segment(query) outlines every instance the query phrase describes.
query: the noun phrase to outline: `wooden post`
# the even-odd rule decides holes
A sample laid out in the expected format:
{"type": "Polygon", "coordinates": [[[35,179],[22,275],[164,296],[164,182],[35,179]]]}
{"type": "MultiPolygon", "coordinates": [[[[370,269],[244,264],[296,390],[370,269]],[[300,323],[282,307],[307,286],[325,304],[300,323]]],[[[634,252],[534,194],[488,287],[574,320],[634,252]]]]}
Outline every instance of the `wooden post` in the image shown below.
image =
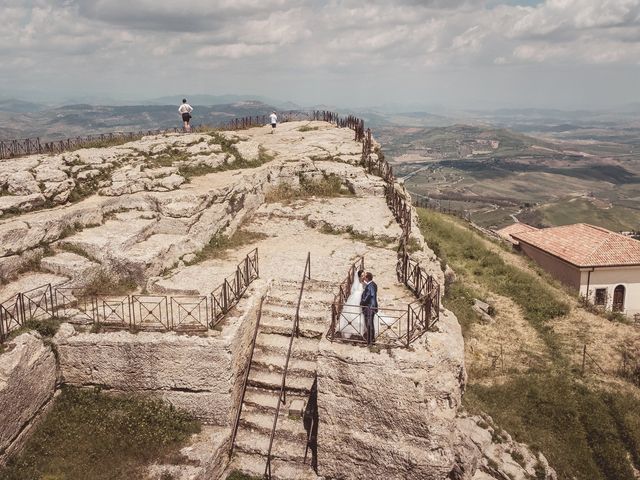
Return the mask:
{"type": "Polygon", "coordinates": [[[583,355],[581,373],[583,377],[585,372],[586,356],[586,349],[587,351],[586,343],[583,348],[583,355]]]}

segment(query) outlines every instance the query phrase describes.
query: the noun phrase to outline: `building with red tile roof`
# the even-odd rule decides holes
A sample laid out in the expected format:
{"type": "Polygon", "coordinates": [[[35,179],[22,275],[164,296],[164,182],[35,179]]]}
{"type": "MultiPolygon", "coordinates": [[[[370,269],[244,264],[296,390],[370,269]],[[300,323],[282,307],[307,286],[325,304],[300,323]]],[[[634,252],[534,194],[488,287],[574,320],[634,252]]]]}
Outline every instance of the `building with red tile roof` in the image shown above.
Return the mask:
{"type": "Polygon", "coordinates": [[[524,232],[533,231],[537,231],[537,228],[524,223],[515,223],[501,229],[495,231],[498,235],[513,244],[518,246],[518,241],[513,238],[512,234],[516,234],[524,232]]]}
{"type": "Polygon", "coordinates": [[[508,233],[518,245],[521,251],[534,260],[543,268],[560,281],[574,288],[594,303],[604,308],[632,315],[640,313],[640,241],[593,225],[581,223],[577,224],[541,229],[524,229],[508,233]]]}

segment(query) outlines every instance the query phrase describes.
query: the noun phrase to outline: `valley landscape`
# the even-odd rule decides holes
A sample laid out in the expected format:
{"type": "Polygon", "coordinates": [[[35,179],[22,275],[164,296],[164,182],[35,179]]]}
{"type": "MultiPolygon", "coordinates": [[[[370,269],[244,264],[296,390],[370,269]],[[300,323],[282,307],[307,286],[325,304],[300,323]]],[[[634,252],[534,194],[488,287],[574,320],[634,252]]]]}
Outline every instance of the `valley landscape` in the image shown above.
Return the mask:
{"type": "Polygon", "coordinates": [[[605,118],[592,112],[583,112],[584,120],[567,123],[570,119],[553,111],[546,117],[523,124],[523,118],[529,118],[528,111],[519,115],[503,116],[486,114],[467,119],[468,125],[458,124],[441,127],[382,126],[380,135],[390,161],[411,192],[428,199],[434,206],[468,213],[473,221],[485,227],[502,227],[514,222],[514,215],[519,221],[536,226],[547,226],[583,222],[595,224],[615,231],[634,231],[640,228],[640,127],[635,116],[609,113],[605,118]]]}

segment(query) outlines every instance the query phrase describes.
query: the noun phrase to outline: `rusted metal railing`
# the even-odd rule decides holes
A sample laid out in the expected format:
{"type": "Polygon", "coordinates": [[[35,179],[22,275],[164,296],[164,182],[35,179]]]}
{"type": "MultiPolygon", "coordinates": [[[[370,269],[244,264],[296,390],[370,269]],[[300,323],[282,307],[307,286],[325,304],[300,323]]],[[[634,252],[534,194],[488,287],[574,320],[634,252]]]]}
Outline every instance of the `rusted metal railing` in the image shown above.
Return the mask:
{"type": "Polygon", "coordinates": [[[240,422],[245,395],[253,357],[261,320],[262,310],[263,304],[266,296],[266,292],[261,298],[258,307],[256,324],[251,343],[249,357],[244,369],[244,372],[242,376],[242,389],[234,423],[228,455],[231,457],[235,446],[235,441],[240,422]]]}
{"type": "Polygon", "coordinates": [[[299,336],[299,316],[302,297],[307,279],[311,280],[311,259],[310,252],[308,252],[298,298],[294,320],[292,327],[288,349],[282,376],[282,381],[275,413],[274,420],[271,432],[264,474],[265,478],[271,480],[271,464],[272,456],[271,454],[276,431],[279,414],[282,405],[286,403],[286,383],[289,364],[292,351],[294,338],[299,336]]]}
{"type": "Polygon", "coordinates": [[[339,325],[339,319],[342,313],[342,309],[350,294],[354,279],[355,273],[365,268],[364,257],[359,257],[349,268],[346,277],[340,284],[338,293],[334,296],[334,300],[331,307],[332,309],[332,319],[329,330],[327,334],[327,338],[333,341],[337,332],[336,331],[336,326],[339,325]]]}
{"type": "Polygon", "coordinates": [[[96,294],[87,295],[83,288],[46,284],[18,294],[0,303],[0,343],[5,342],[10,333],[22,327],[30,320],[50,320],[54,318],[64,318],[73,323],[94,324],[110,329],[127,329],[157,331],[204,331],[215,326],[240,299],[248,287],[259,276],[259,263],[258,249],[253,249],[237,267],[233,275],[225,279],[224,283],[209,296],[172,296],[143,294],[125,295],[96,294]]]}
{"type": "MultiPolygon", "coordinates": [[[[402,230],[398,250],[398,261],[396,267],[399,281],[403,282],[415,295],[418,301],[408,305],[402,321],[391,322],[394,326],[403,325],[393,343],[407,346],[426,331],[434,326],[439,318],[440,286],[437,281],[424,270],[409,254],[409,245],[411,237],[413,210],[412,212],[410,195],[397,184],[392,168],[380,153],[373,155],[374,147],[371,130],[364,128],[364,121],[352,116],[342,118],[336,113],[324,111],[315,111],[312,116],[314,120],[326,121],[342,127],[352,128],[355,132],[355,140],[362,142],[361,164],[368,173],[379,176],[385,181],[385,195],[388,206],[402,230]]],[[[327,337],[332,341],[343,338],[339,331],[344,304],[350,292],[354,265],[349,268],[348,278],[341,284],[339,293],[335,297],[332,306],[332,321],[327,337]]],[[[393,329],[385,328],[387,334],[393,329]]]]}
{"type": "Polygon", "coordinates": [[[242,262],[238,265],[234,274],[226,278],[220,286],[211,292],[212,314],[211,327],[215,326],[238,302],[250,284],[259,277],[259,260],[258,249],[256,248],[246,255],[242,262]]]}

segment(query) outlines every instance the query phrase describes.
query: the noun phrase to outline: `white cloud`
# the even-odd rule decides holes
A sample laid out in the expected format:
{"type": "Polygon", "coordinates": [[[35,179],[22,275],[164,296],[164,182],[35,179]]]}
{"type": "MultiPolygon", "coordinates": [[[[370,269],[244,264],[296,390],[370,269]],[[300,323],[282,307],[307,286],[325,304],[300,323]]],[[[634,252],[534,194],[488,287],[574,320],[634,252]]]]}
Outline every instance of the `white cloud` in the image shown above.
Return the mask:
{"type": "Polygon", "coordinates": [[[519,6],[494,0],[401,0],[397,1],[323,0],[194,0],[185,4],[171,0],[4,0],[0,6],[0,17],[11,26],[0,31],[0,47],[5,65],[21,65],[23,71],[1,75],[8,89],[22,87],[27,77],[34,88],[46,88],[58,80],[49,73],[63,68],[77,79],[77,87],[88,88],[101,82],[106,70],[120,88],[143,92],[147,89],[134,86],[131,71],[134,64],[138,83],[147,75],[151,85],[159,90],[169,88],[177,79],[161,72],[179,72],[184,68],[194,72],[191,82],[210,86],[209,78],[214,75],[218,86],[232,88],[240,84],[262,89],[259,79],[264,71],[284,86],[300,78],[324,77],[340,85],[339,78],[351,81],[367,76],[374,81],[382,71],[392,84],[405,85],[408,79],[459,75],[459,71],[489,70],[499,75],[517,65],[551,70],[559,65],[579,68],[602,65],[633,66],[640,64],[640,0],[547,0],[535,6],[519,6]]]}

